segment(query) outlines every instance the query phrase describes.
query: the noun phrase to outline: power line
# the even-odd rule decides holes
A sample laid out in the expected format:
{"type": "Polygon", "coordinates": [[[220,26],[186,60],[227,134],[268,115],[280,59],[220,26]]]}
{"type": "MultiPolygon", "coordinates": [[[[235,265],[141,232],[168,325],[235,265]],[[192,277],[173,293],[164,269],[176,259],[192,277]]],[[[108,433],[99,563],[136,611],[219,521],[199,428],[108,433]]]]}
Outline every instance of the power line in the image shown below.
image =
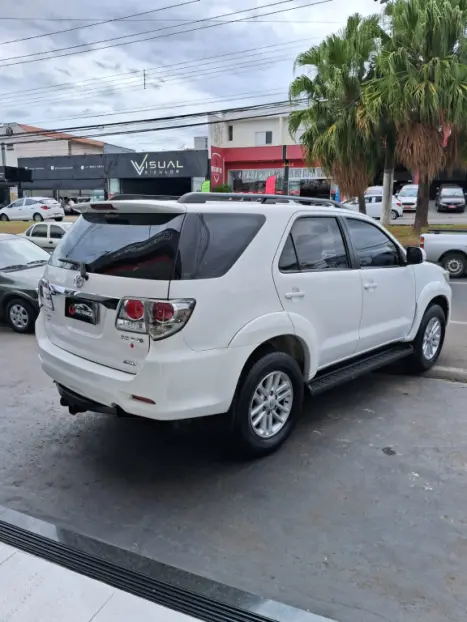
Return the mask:
{"type": "Polygon", "coordinates": [[[177,104],[168,104],[162,106],[158,104],[136,109],[115,109],[111,112],[82,115],[41,120],[28,123],[32,125],[36,125],[40,123],[47,123],[59,121],[65,121],[83,119],[93,119],[103,117],[115,116],[122,114],[134,114],[138,112],[152,111],[156,109],[159,110],[164,110],[178,108],[183,108],[189,106],[194,105],[227,101],[234,101],[247,99],[267,97],[281,93],[284,93],[284,89],[273,89],[275,90],[265,91],[264,90],[253,92],[233,93],[224,97],[218,97],[207,100],[205,98],[194,100],[186,100],[177,104]]]}
{"type": "MultiPolygon", "coordinates": [[[[271,61],[276,63],[294,59],[295,55],[291,55],[281,56],[280,58],[260,55],[255,54],[253,59],[243,63],[236,62],[232,65],[224,64],[193,71],[174,73],[169,77],[163,79],[163,86],[169,83],[178,81],[187,78],[194,80],[211,75],[219,74],[231,69],[235,70],[242,67],[247,69],[255,67],[259,65],[262,66],[267,62],[271,61]]],[[[103,96],[106,92],[113,94],[120,87],[124,89],[138,87],[134,82],[121,83],[114,85],[111,84],[101,89],[82,90],[74,100],[85,99],[93,95],[103,96]]],[[[52,98],[48,97],[41,97],[29,100],[27,104],[42,104],[52,99],[53,103],[65,101],[71,96],[65,93],[61,93],[52,98]]],[[[146,90],[142,84],[140,78],[137,79],[140,81],[141,90],[146,90]]],[[[225,59],[228,61],[238,61],[233,57],[232,59],[225,59]]],[[[186,69],[194,69],[196,65],[190,67],[186,69]]]]}
{"type": "MultiPolygon", "coordinates": [[[[21,90],[3,93],[1,99],[2,105],[11,100],[16,103],[18,94],[22,96],[39,91],[44,91],[50,95],[50,98],[55,100],[56,94],[50,92],[52,88],[62,89],[62,87],[75,87],[77,84],[80,92],[84,92],[81,86],[91,82],[101,82],[105,80],[110,80],[118,85],[121,81],[116,81],[112,79],[121,76],[131,76],[132,79],[136,78],[140,79],[141,74],[141,70],[114,74],[100,78],[95,78],[79,81],[69,82],[26,90],[21,90]]],[[[279,48],[297,44],[318,38],[319,37],[299,39],[263,46],[245,49],[235,52],[231,52],[203,57],[188,61],[182,61],[178,63],[173,63],[169,65],[162,65],[154,67],[145,68],[147,75],[157,72],[169,69],[180,68],[193,64],[196,66],[201,62],[213,59],[216,60],[232,56],[243,55],[252,52],[257,52],[262,50],[279,48]]],[[[36,96],[32,95],[33,99],[36,96]]],[[[44,98],[49,100],[49,97],[44,98]]]]}
{"type": "MultiPolygon", "coordinates": [[[[107,129],[118,128],[123,128],[129,125],[137,126],[143,124],[167,122],[177,120],[210,115],[224,115],[228,113],[238,113],[251,111],[272,110],[278,108],[282,108],[290,105],[289,99],[279,101],[247,106],[205,111],[180,115],[172,115],[164,117],[157,117],[149,119],[142,119],[130,121],[120,121],[103,124],[95,124],[84,126],[79,126],[67,127],[50,130],[35,130],[27,131],[19,136],[20,140],[14,141],[14,144],[27,144],[31,142],[46,142],[59,140],[63,140],[63,137],[55,136],[37,141],[21,140],[24,136],[27,138],[37,136],[44,136],[44,134],[55,134],[85,131],[88,132],[103,131],[98,134],[94,134],[91,136],[112,135],[104,133],[107,129]]],[[[75,135],[76,138],[88,138],[89,134],[83,136],[75,135]]],[[[215,122],[223,122],[226,120],[222,118],[215,122]]],[[[269,113],[263,116],[270,116],[275,113],[269,113]]],[[[237,116],[236,119],[241,120],[237,116]]]]}
{"type": "MultiPolygon", "coordinates": [[[[58,51],[75,49],[80,47],[93,45],[107,41],[105,40],[63,48],[46,52],[36,53],[24,56],[10,57],[2,61],[14,60],[18,58],[27,59],[18,62],[5,64],[3,67],[7,67],[45,60],[49,60],[74,55],[107,49],[136,43],[198,31],[240,21],[243,19],[251,19],[255,17],[248,17],[229,21],[207,25],[182,31],[140,39],[136,41],[122,42],[107,46],[78,51],[36,59],[29,58],[41,54],[51,54],[58,51]]],[[[319,0],[314,2],[310,2],[304,5],[283,9],[262,14],[261,16],[265,16],[328,3],[334,0],[319,0]]],[[[215,17],[224,17],[250,11],[295,1],[296,0],[279,0],[279,1],[250,9],[246,9],[217,16],[215,17]]],[[[206,22],[206,19],[201,19],[180,24],[180,26],[206,22]]],[[[139,34],[120,36],[108,40],[115,40],[137,36],[139,34]]],[[[145,32],[156,32],[170,28],[175,28],[172,26],[145,32]]]]}
{"type": "MultiPolygon", "coordinates": [[[[94,21],[100,18],[70,18],[72,17],[58,18],[29,17],[0,16],[0,21],[5,20],[22,21],[83,21],[87,22],[91,19],[94,21]]],[[[139,19],[131,19],[124,17],[120,18],[115,18],[111,21],[126,21],[138,23],[139,22],[157,21],[158,22],[169,22],[184,21],[173,18],[148,18],[143,20],[139,19]]],[[[289,23],[299,23],[322,24],[340,24],[345,23],[345,20],[335,21],[302,20],[301,20],[290,20],[289,23]]],[[[282,24],[282,22],[277,20],[256,20],[260,23],[275,23],[282,24]]],[[[213,19],[209,19],[206,21],[218,21],[214,18],[213,19]]],[[[59,31],[61,33],[67,31],[59,31]]],[[[48,33],[52,35],[56,33],[48,33]]]]}
{"type": "Polygon", "coordinates": [[[93,22],[86,25],[72,27],[64,30],[58,31],[16,39],[8,41],[0,42],[0,45],[5,45],[40,38],[70,32],[95,26],[107,24],[118,21],[122,21],[132,17],[140,16],[175,8],[199,2],[201,0],[187,0],[187,1],[154,9],[147,11],[133,14],[119,18],[114,18],[102,21],[93,22]]]}

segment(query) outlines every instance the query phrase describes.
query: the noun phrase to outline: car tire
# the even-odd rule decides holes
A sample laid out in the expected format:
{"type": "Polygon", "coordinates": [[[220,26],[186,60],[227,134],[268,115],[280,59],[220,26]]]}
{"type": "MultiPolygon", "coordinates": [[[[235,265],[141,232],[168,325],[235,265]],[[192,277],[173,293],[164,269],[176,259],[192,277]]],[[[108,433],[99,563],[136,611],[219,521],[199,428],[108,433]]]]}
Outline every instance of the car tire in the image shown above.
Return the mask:
{"type": "Polygon", "coordinates": [[[233,432],[231,439],[232,450],[236,453],[249,458],[265,456],[277,450],[289,436],[301,412],[304,389],[303,373],[295,359],[285,352],[271,352],[256,361],[240,380],[233,403],[230,410],[233,432]],[[277,416],[281,414],[284,418],[283,423],[277,416]],[[255,414],[255,409],[261,409],[255,414]]]}
{"type": "Polygon", "coordinates": [[[412,343],[414,350],[413,354],[406,360],[406,368],[411,374],[424,373],[433,367],[438,359],[442,349],[444,341],[446,328],[446,317],[442,308],[436,304],[432,304],[426,311],[423,317],[415,339],[412,343]]]}
{"type": "Polygon", "coordinates": [[[53,219],[57,222],[59,222],[63,221],[63,217],[57,217],[53,219]]]}
{"type": "Polygon", "coordinates": [[[34,213],[33,217],[33,221],[38,222],[42,222],[44,219],[41,214],[37,213],[34,213]]]}
{"type": "Polygon", "coordinates": [[[7,303],[5,316],[8,324],[15,332],[22,333],[28,333],[33,332],[35,323],[37,316],[37,311],[29,302],[21,298],[14,298],[7,303]]]}
{"type": "Polygon", "coordinates": [[[9,221],[9,219],[7,215],[5,214],[1,214],[0,217],[0,221],[7,222],[9,221]]]}
{"type": "Polygon", "coordinates": [[[398,212],[396,210],[392,209],[391,212],[391,220],[396,220],[399,216],[398,212]]]}
{"type": "Polygon", "coordinates": [[[449,274],[451,278],[460,278],[464,276],[467,271],[467,257],[463,253],[457,252],[448,252],[442,259],[441,263],[443,267],[449,274]]]}

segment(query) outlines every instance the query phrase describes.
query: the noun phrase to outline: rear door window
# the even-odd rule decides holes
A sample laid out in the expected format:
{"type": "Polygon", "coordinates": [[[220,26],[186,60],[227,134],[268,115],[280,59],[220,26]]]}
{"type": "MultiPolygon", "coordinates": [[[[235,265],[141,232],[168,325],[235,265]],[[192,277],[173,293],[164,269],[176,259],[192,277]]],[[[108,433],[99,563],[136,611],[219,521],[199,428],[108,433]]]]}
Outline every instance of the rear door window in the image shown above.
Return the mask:
{"type": "Polygon", "coordinates": [[[41,225],[36,225],[31,235],[31,237],[36,238],[38,237],[43,238],[47,238],[48,230],[48,225],[46,224],[39,224],[41,225]]]}

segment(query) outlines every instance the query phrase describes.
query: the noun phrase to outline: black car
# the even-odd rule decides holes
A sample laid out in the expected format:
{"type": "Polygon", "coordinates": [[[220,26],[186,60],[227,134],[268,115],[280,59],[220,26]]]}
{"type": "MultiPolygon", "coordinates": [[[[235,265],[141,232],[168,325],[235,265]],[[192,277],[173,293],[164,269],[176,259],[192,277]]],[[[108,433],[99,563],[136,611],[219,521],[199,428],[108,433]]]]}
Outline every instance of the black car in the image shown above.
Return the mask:
{"type": "Polygon", "coordinates": [[[466,205],[465,193],[462,187],[455,185],[442,185],[436,197],[436,207],[438,212],[464,212],[466,205]]]}
{"type": "Polygon", "coordinates": [[[5,321],[15,331],[21,333],[32,332],[39,309],[38,298],[38,285],[50,256],[46,251],[23,237],[10,234],[0,234],[0,320],[5,321]]]}

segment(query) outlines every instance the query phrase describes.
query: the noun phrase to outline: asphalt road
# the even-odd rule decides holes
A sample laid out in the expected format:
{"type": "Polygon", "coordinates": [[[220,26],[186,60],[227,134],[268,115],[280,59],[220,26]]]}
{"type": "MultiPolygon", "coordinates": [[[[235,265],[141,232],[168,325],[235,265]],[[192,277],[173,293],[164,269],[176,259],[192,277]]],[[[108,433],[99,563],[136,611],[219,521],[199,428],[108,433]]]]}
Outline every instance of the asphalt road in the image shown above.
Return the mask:
{"type": "MultiPolygon", "coordinates": [[[[35,353],[35,340],[0,328],[0,504],[41,517],[189,571],[344,622],[464,622],[467,603],[467,499],[464,493],[467,468],[466,384],[394,375],[372,375],[307,403],[304,415],[294,435],[279,453],[254,463],[233,463],[223,453],[214,419],[211,424],[174,431],[148,421],[120,420],[95,414],[70,416],[61,408],[52,382],[42,374],[35,353]]],[[[447,345],[439,364],[467,367],[467,324],[454,323],[449,330],[447,345]]],[[[454,283],[454,322],[467,322],[467,281],[454,283]]]]}

